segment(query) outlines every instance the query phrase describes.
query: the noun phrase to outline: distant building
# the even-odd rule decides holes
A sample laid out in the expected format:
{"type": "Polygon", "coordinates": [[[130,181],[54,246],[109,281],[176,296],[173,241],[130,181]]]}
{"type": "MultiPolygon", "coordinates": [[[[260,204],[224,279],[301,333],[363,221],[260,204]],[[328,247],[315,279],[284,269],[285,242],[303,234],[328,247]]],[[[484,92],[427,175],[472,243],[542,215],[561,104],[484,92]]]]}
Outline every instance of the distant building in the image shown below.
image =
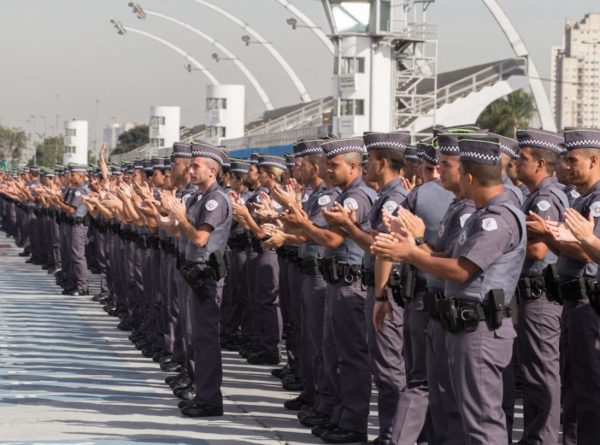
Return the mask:
{"type": "Polygon", "coordinates": [[[102,144],[107,144],[109,151],[114,149],[118,143],[118,139],[121,134],[135,127],[136,124],[132,123],[127,123],[123,124],[117,123],[113,123],[108,125],[103,129],[102,138],[102,144]]]}
{"type": "Polygon", "coordinates": [[[174,106],[151,106],[150,111],[149,136],[149,147],[150,149],[149,156],[155,156],[160,148],[171,147],[174,142],[179,141],[180,137],[180,107],[174,106]]]}
{"type": "Polygon", "coordinates": [[[88,161],[88,121],[81,121],[73,120],[65,122],[64,152],[63,161],[64,164],[73,163],[87,165],[88,161]]]}
{"type": "Polygon", "coordinates": [[[552,106],[558,128],[571,126],[600,128],[600,13],[588,14],[580,21],[566,20],[564,42],[562,47],[552,47],[552,106]]]}

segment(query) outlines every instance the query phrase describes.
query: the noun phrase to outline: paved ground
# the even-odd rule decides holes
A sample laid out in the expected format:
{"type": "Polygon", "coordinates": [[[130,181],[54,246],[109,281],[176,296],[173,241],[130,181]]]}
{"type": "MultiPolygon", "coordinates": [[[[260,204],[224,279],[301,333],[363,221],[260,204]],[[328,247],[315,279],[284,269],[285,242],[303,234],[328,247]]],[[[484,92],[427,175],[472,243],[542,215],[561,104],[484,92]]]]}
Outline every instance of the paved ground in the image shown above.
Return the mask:
{"type": "MultiPolygon", "coordinates": [[[[295,420],[295,413],[284,409],[281,403],[294,395],[282,390],[278,382],[269,375],[269,367],[250,366],[235,353],[224,351],[224,392],[226,415],[215,420],[184,419],[176,407],[177,402],[164,383],[165,374],[150,360],[142,357],[127,339],[127,334],[116,329],[117,319],[107,316],[98,304],[85,297],[63,297],[51,276],[37,266],[24,263],[12,241],[0,233],[0,443],[139,444],[244,444],[321,443],[295,420]]],[[[515,435],[520,434],[521,412],[518,408],[515,435]]],[[[369,432],[372,439],[377,434],[373,416],[369,432]]],[[[372,414],[376,414],[376,406],[372,403],[372,414]]]]}

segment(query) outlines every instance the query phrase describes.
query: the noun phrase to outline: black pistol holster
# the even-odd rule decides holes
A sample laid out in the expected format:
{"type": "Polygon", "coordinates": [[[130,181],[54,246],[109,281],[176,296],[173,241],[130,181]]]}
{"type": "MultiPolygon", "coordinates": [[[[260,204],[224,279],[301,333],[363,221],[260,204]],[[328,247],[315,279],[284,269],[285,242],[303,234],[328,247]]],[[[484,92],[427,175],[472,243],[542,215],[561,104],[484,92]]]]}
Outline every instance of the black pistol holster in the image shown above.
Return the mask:
{"type": "Polygon", "coordinates": [[[588,295],[591,307],[592,307],[597,315],[600,316],[600,284],[596,281],[592,286],[591,290],[588,295]]]}
{"type": "Polygon", "coordinates": [[[405,263],[392,269],[388,283],[390,289],[395,303],[402,307],[403,307],[413,299],[417,279],[415,267],[405,263]]]}
{"type": "Polygon", "coordinates": [[[488,292],[487,299],[484,303],[484,311],[487,324],[490,330],[498,329],[501,326],[504,319],[510,316],[510,309],[505,303],[504,289],[493,289],[488,292]]]}
{"type": "Polygon", "coordinates": [[[559,281],[558,269],[556,264],[551,264],[546,267],[542,272],[544,279],[545,287],[547,295],[549,300],[554,301],[562,305],[564,301],[560,295],[559,288],[559,281]]]}

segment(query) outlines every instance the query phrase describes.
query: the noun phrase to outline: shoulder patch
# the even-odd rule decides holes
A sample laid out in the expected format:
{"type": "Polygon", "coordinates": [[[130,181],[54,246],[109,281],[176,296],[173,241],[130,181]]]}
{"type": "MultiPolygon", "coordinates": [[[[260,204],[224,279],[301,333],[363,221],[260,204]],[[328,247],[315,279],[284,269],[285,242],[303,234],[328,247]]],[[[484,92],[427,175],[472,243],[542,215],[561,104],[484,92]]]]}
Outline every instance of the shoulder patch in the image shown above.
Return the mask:
{"type": "Polygon", "coordinates": [[[80,195],[81,197],[81,192],[77,191],[75,191],[75,196],[79,197],[80,195]]]}
{"type": "Polygon", "coordinates": [[[488,231],[493,231],[497,229],[498,227],[496,220],[493,218],[485,218],[482,222],[482,226],[483,230],[488,231]]]}
{"type": "Polygon", "coordinates": [[[215,200],[210,199],[205,205],[205,207],[208,211],[212,211],[216,209],[219,205],[219,203],[215,200]]]}
{"type": "Polygon", "coordinates": [[[536,205],[540,211],[547,211],[551,206],[551,205],[548,201],[544,200],[540,200],[536,205]]]}
{"type": "Polygon", "coordinates": [[[581,195],[574,189],[570,191],[570,195],[574,198],[577,198],[581,195]]]}
{"type": "Polygon", "coordinates": [[[466,213],[462,215],[461,215],[459,219],[460,219],[460,227],[462,228],[471,215],[471,213],[466,213]]]}
{"type": "Polygon", "coordinates": [[[185,204],[187,200],[187,199],[192,195],[188,193],[184,195],[183,195],[181,199],[181,201],[184,205],[185,204]]]}
{"type": "Polygon", "coordinates": [[[306,192],[303,196],[302,201],[303,203],[307,202],[309,198],[309,194],[307,193],[306,192]]]}
{"type": "Polygon", "coordinates": [[[458,243],[459,245],[463,245],[467,238],[467,234],[466,231],[463,230],[460,234],[458,239],[458,243]]]}
{"type": "Polygon", "coordinates": [[[390,213],[392,213],[398,208],[398,204],[394,201],[393,200],[389,200],[383,205],[383,209],[390,213]]]}
{"type": "Polygon", "coordinates": [[[441,222],[438,231],[438,236],[440,239],[443,235],[445,231],[445,225],[442,223],[441,222]]]}
{"type": "Polygon", "coordinates": [[[358,204],[355,198],[346,198],[343,203],[343,207],[347,209],[352,209],[350,208],[357,210],[358,208],[358,204]]]}
{"type": "Polygon", "coordinates": [[[594,201],[590,206],[590,212],[593,217],[600,217],[600,201],[594,201]]]}
{"type": "Polygon", "coordinates": [[[329,204],[331,201],[331,197],[328,195],[324,195],[320,197],[319,196],[318,203],[321,207],[322,206],[329,204]]]}

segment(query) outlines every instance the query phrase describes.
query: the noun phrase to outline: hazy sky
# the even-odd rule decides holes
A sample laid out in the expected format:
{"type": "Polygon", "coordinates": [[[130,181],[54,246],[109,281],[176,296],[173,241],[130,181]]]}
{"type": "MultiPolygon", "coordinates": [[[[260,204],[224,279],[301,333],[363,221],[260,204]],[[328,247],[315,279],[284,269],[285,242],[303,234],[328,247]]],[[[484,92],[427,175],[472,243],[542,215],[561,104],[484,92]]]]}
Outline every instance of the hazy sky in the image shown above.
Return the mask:
{"type": "MultiPolygon", "coordinates": [[[[37,131],[54,135],[58,112],[61,132],[66,119],[84,119],[90,122],[90,141],[100,134],[93,127],[102,128],[111,122],[148,122],[150,105],[180,105],[182,113],[182,125],[188,126],[203,123],[206,79],[200,71],[189,73],[184,69],[185,59],[171,50],[147,38],[132,34],[119,37],[108,21],[114,17],[125,24],[160,36],[181,47],[211,70],[221,83],[243,83],[245,79],[232,62],[222,61],[217,63],[210,57],[216,48],[189,31],[156,17],[138,20],[127,6],[128,0],[0,0],[0,124],[31,129],[30,116],[36,115],[37,131]]],[[[429,22],[437,25],[439,44],[439,72],[514,56],[510,46],[483,3],[478,0],[437,0],[428,13],[429,22]]],[[[332,58],[320,41],[307,29],[292,30],[284,21],[292,15],[275,0],[210,0],[216,4],[236,14],[262,33],[284,55],[303,81],[313,99],[331,95],[332,58]]],[[[243,61],[265,87],[275,107],[299,103],[298,92],[283,71],[260,45],[245,46],[241,39],[243,31],[220,15],[190,0],[137,0],[143,7],[174,16],[199,28],[226,46],[243,61]]],[[[543,77],[550,77],[550,48],[562,42],[565,18],[580,19],[588,12],[600,12],[599,0],[500,0],[500,4],[509,15],[523,38],[543,77]]],[[[320,0],[291,0],[327,32],[328,27],[320,0]]],[[[257,118],[265,109],[253,88],[247,85],[246,110],[248,118],[257,118]]]]}

